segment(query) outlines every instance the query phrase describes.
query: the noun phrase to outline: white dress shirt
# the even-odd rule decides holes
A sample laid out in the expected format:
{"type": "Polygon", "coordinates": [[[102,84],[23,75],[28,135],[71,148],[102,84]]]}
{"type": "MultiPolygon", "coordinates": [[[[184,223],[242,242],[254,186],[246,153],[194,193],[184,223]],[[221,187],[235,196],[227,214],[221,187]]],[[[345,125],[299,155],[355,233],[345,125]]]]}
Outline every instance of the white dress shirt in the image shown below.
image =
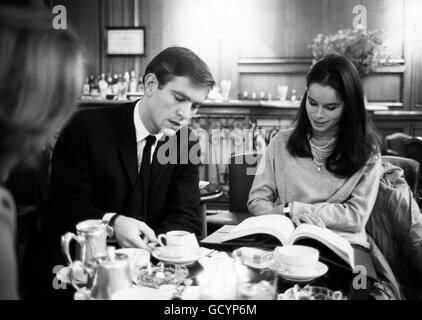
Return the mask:
{"type": "MultiPolygon", "coordinates": [[[[150,135],[151,135],[145,127],[140,117],[139,112],[140,100],[139,100],[136,105],[134,109],[134,121],[136,133],[137,148],[138,166],[138,172],[139,170],[142,162],[142,158],[143,152],[146,142],[146,137],[150,135]]],[[[154,144],[151,148],[151,155],[150,164],[152,161],[154,152],[157,145],[158,140],[162,137],[163,133],[161,132],[153,136],[157,137],[156,138],[156,140],[154,144]]]]}

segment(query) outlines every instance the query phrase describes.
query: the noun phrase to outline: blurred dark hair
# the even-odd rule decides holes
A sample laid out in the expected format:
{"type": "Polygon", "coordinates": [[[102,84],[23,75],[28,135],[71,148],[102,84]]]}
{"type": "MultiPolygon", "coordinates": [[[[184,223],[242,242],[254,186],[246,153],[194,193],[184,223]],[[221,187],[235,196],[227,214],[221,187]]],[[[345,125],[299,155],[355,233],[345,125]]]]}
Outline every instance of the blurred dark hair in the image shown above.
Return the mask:
{"type": "Polygon", "coordinates": [[[191,50],[183,47],[169,47],[161,52],[153,58],[146,68],[143,80],[145,83],[145,76],[151,73],[155,74],[159,83],[159,87],[163,86],[173,78],[176,76],[185,76],[189,78],[194,85],[209,87],[210,89],[215,85],[215,81],[206,63],[191,50]]]}
{"type": "Polygon", "coordinates": [[[32,10],[10,7],[0,7],[0,169],[4,170],[3,165],[12,158],[29,164],[33,163],[40,150],[44,148],[47,140],[63,126],[76,107],[76,102],[79,95],[83,75],[82,58],[79,44],[74,34],[66,30],[54,30],[51,26],[51,16],[45,10],[32,10]]]}
{"type": "MultiPolygon", "coordinates": [[[[350,177],[364,165],[372,154],[379,152],[379,140],[367,115],[365,105],[361,79],[356,68],[351,61],[342,56],[333,54],[326,56],[315,64],[311,69],[306,78],[306,84],[307,88],[314,83],[330,87],[337,91],[344,103],[344,109],[338,127],[335,147],[331,155],[327,158],[326,165],[327,170],[340,177],[350,177]]],[[[295,127],[287,143],[287,148],[292,155],[303,157],[312,157],[309,142],[309,136],[312,136],[312,127],[306,109],[307,91],[306,91],[301,102],[299,110],[295,122],[295,127]]]]}

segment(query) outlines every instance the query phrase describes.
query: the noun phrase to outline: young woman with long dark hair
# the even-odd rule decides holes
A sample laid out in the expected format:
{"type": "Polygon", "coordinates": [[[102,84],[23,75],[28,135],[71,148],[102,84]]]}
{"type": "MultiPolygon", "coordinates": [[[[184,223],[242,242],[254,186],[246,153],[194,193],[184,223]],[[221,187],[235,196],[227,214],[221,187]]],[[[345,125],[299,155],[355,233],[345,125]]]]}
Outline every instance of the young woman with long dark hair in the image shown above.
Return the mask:
{"type": "Polygon", "coordinates": [[[376,199],[381,172],[381,161],[377,138],[370,124],[365,107],[361,80],[355,67],[347,58],[336,55],[328,55],[314,65],[306,78],[306,91],[301,102],[297,117],[292,128],[280,131],[268,146],[260,165],[264,167],[261,174],[256,176],[249,195],[248,207],[250,212],[256,215],[289,212],[291,218],[296,224],[308,223],[332,229],[353,243],[368,247],[365,226],[376,199]]]}

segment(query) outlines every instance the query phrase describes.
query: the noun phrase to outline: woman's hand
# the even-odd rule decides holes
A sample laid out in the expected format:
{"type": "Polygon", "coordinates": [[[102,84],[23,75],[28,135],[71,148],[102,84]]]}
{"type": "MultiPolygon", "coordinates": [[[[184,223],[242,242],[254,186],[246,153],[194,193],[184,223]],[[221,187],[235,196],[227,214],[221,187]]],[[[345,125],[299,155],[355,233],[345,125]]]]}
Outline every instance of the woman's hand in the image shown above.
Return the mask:
{"type": "Polygon", "coordinates": [[[318,216],[314,214],[303,212],[305,213],[298,213],[291,215],[291,218],[292,222],[298,226],[302,223],[306,223],[318,226],[318,227],[325,228],[325,224],[322,219],[318,216]]]}

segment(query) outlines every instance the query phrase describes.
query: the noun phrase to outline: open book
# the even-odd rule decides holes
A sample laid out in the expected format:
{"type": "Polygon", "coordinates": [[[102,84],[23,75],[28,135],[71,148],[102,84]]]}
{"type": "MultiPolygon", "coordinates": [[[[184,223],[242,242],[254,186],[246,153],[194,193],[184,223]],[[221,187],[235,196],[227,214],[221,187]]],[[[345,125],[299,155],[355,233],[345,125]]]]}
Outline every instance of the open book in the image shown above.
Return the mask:
{"type": "Polygon", "coordinates": [[[218,230],[213,234],[206,238],[201,243],[202,245],[213,244],[247,246],[257,246],[266,247],[265,243],[268,243],[268,235],[272,240],[272,247],[279,245],[301,244],[316,247],[320,250],[320,257],[329,256],[328,260],[332,261],[337,255],[349,269],[354,270],[355,264],[355,260],[354,249],[348,241],[339,235],[328,229],[322,228],[308,224],[302,224],[296,228],[292,221],[283,215],[271,214],[248,218],[236,226],[225,226],[218,230]]]}

